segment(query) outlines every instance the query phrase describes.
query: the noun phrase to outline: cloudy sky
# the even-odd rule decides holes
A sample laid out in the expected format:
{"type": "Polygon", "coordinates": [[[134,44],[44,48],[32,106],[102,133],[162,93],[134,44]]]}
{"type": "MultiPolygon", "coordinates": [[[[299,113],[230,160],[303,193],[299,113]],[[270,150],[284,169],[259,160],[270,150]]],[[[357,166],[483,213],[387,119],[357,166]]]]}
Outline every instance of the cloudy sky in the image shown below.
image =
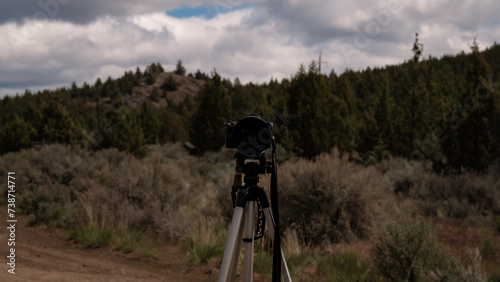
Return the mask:
{"type": "Polygon", "coordinates": [[[7,1],[0,2],[0,95],[23,93],[26,88],[33,91],[69,86],[74,80],[80,87],[85,81],[91,84],[98,78],[119,77],[127,70],[134,70],[138,65],[142,69],[152,62],[160,62],[167,71],[174,69],[178,59],[182,60],[188,72],[202,71],[208,73],[215,68],[222,76],[232,79],[239,77],[242,82],[266,82],[273,78],[288,78],[296,72],[301,64],[309,65],[312,60],[317,60],[320,50],[324,61],[321,72],[328,73],[333,69],[340,75],[347,67],[354,70],[400,63],[412,56],[411,50],[415,32],[419,33],[420,40],[424,45],[424,56],[440,57],[444,54],[454,54],[468,50],[475,36],[481,49],[500,41],[500,0],[473,0],[389,0],[385,1],[353,0],[322,1],[278,0],[142,0],[29,0],[7,1]]]}

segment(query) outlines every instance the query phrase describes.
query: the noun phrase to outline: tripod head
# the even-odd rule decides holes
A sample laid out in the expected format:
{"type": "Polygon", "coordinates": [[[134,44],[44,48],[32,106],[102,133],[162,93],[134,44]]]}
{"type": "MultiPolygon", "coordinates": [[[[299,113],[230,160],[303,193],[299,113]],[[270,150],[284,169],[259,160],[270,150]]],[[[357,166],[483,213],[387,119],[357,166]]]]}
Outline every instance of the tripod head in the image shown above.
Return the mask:
{"type": "Polygon", "coordinates": [[[266,161],[266,157],[264,153],[256,157],[251,157],[244,155],[239,152],[236,152],[234,157],[236,160],[236,165],[235,169],[237,174],[244,174],[244,183],[248,185],[257,185],[259,181],[259,174],[271,174],[273,170],[273,163],[270,161],[266,161]]]}

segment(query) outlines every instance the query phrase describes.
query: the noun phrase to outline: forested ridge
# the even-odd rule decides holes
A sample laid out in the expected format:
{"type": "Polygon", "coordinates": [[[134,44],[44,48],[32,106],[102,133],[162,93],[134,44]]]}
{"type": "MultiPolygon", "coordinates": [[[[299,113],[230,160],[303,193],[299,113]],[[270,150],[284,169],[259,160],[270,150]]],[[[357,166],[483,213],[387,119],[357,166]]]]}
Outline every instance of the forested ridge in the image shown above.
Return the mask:
{"type": "Polygon", "coordinates": [[[375,163],[392,155],[417,160],[428,160],[436,171],[448,173],[466,170],[486,172],[491,165],[498,164],[500,153],[499,139],[500,135],[500,46],[495,44],[480,52],[475,40],[470,51],[441,57],[422,57],[422,46],[416,37],[412,55],[409,49],[409,59],[401,64],[355,71],[347,70],[339,76],[332,70],[329,75],[320,74],[316,65],[300,66],[295,74],[280,81],[272,78],[267,83],[242,85],[237,78],[233,81],[222,77],[214,70],[208,75],[199,70],[188,75],[180,60],[175,70],[166,73],[161,63],[153,63],[144,70],[127,71],[121,78],[101,80],[79,86],[74,83],[69,87],[5,97],[0,101],[0,153],[17,151],[41,142],[54,142],[78,146],[91,150],[114,147],[141,157],[145,156],[147,144],[184,142],[197,154],[221,148],[224,144],[224,121],[243,117],[250,113],[257,113],[265,120],[273,122],[278,143],[288,151],[307,158],[312,158],[335,147],[341,152],[349,152],[354,159],[363,163],[375,163]],[[184,89],[184,95],[178,96],[180,88],[184,89]]]}

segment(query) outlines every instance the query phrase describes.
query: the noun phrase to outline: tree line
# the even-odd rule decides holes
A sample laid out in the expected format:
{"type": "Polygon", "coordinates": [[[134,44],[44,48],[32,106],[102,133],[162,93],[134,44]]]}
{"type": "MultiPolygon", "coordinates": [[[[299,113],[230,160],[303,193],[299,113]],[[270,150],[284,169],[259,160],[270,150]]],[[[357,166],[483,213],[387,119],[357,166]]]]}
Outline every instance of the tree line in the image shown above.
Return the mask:
{"type": "MultiPolygon", "coordinates": [[[[500,47],[496,43],[481,52],[475,40],[469,53],[462,52],[456,55],[446,55],[440,58],[422,58],[423,44],[419,43],[417,34],[412,50],[414,56],[401,64],[354,71],[348,69],[339,76],[332,70],[329,75],[321,74],[313,61],[307,68],[302,64],[295,74],[280,81],[273,78],[267,83],[242,85],[237,77],[234,81],[221,77],[214,69],[209,76],[199,70],[186,76],[206,82],[195,98],[187,97],[179,103],[169,102],[166,107],[152,107],[153,94],[138,108],[129,107],[123,97],[133,94],[134,87],[153,84],[159,74],[165,71],[160,63],[153,63],[144,70],[127,71],[118,79],[109,78],[103,82],[99,79],[92,85],[85,83],[80,87],[74,83],[69,87],[5,97],[0,101],[0,154],[31,147],[33,142],[55,142],[85,147],[94,150],[115,147],[140,157],[145,155],[147,144],[183,142],[196,154],[219,149],[224,145],[224,121],[237,119],[256,112],[265,120],[274,122],[276,141],[288,151],[310,159],[335,147],[342,152],[350,152],[355,160],[365,163],[375,163],[392,155],[431,163],[437,172],[455,173],[467,170],[486,172],[491,165],[498,164],[500,153],[500,89],[499,85],[500,47]]],[[[176,90],[177,83],[172,76],[157,92],[167,93],[176,90]]],[[[173,73],[185,76],[187,71],[179,60],[173,73]]]]}

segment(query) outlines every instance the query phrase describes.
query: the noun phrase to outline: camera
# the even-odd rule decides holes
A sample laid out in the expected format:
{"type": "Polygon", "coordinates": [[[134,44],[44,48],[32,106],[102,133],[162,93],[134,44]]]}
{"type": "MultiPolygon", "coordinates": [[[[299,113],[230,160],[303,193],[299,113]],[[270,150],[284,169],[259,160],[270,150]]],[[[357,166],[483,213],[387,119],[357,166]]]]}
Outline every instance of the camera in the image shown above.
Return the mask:
{"type": "Polygon", "coordinates": [[[226,129],[226,148],[236,148],[240,154],[248,158],[254,158],[263,156],[266,149],[270,148],[274,139],[273,130],[273,123],[265,121],[255,114],[251,114],[241,119],[236,122],[232,121],[228,121],[225,123],[226,129]]]}

